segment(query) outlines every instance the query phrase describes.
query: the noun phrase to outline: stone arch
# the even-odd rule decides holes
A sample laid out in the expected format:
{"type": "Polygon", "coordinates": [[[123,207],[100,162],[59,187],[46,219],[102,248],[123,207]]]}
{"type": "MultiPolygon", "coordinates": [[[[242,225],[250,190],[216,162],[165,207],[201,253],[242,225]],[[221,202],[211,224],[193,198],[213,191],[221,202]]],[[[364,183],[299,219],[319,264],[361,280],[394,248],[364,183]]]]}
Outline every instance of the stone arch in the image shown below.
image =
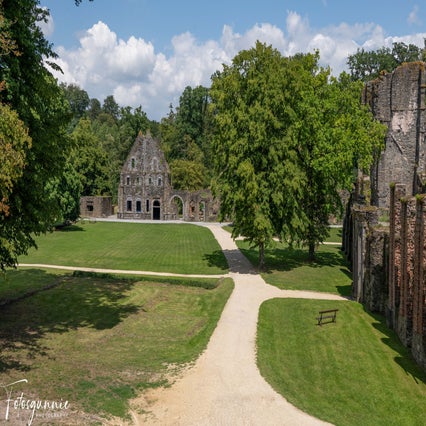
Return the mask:
{"type": "Polygon", "coordinates": [[[169,203],[170,207],[171,217],[173,219],[184,219],[184,208],[185,204],[184,201],[180,195],[174,194],[171,198],[169,203]]]}

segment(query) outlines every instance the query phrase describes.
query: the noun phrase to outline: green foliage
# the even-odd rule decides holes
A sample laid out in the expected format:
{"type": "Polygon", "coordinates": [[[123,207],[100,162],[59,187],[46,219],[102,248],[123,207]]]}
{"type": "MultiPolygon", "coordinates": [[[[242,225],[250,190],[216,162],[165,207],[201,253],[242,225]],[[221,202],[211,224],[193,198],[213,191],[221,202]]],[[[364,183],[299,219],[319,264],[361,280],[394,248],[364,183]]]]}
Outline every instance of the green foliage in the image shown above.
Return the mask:
{"type": "Polygon", "coordinates": [[[15,181],[22,176],[26,158],[26,151],[31,145],[31,139],[28,134],[27,130],[17,114],[6,105],[0,104],[0,214],[8,215],[8,198],[12,192],[15,181]]]}
{"type": "Polygon", "coordinates": [[[207,88],[199,86],[194,89],[188,86],[181,95],[178,108],[174,111],[172,105],[168,116],[161,121],[160,128],[160,133],[163,149],[171,167],[174,187],[178,189],[189,189],[193,190],[200,189],[209,185],[212,167],[210,159],[211,155],[210,148],[211,121],[208,110],[209,92],[207,88]],[[183,167],[186,163],[189,168],[186,174],[183,167]]]}
{"type": "Polygon", "coordinates": [[[340,205],[339,190],[350,187],[354,166],[367,167],[384,138],[383,126],[374,123],[370,113],[360,105],[360,86],[343,74],[339,79],[330,78],[330,70],[318,67],[319,54],[297,55],[291,58],[282,57],[279,51],[257,42],[255,49],[240,52],[234,59],[232,65],[226,66],[212,77],[211,98],[215,129],[213,144],[215,168],[217,175],[213,190],[221,197],[221,218],[230,217],[234,221],[233,236],[243,235],[254,245],[260,247],[259,256],[263,258],[264,247],[271,243],[274,236],[278,235],[283,239],[309,245],[312,257],[316,243],[324,240],[328,232],[327,222],[330,213],[335,213],[340,205]]]}
{"type": "Polygon", "coordinates": [[[425,50],[413,44],[406,45],[404,42],[394,42],[392,49],[387,47],[383,47],[374,51],[367,51],[363,49],[358,49],[356,53],[349,56],[347,61],[350,71],[351,77],[355,80],[360,80],[364,82],[375,79],[383,72],[391,72],[400,65],[406,62],[413,62],[425,59],[425,50]]]}
{"type": "Polygon", "coordinates": [[[175,159],[170,165],[171,174],[172,182],[174,189],[191,190],[197,190],[204,187],[205,180],[204,177],[204,168],[202,164],[198,162],[180,159],[175,159]]]}
{"type": "Polygon", "coordinates": [[[51,179],[61,176],[69,150],[69,141],[65,136],[66,127],[70,118],[69,106],[55,80],[45,67],[46,62],[55,67],[50,61],[56,57],[48,42],[44,37],[38,23],[47,19],[48,11],[39,7],[39,2],[35,0],[18,0],[11,2],[2,1],[1,10],[8,29],[8,38],[13,41],[14,51],[4,52],[0,55],[0,81],[4,81],[4,90],[0,92],[0,101],[7,104],[18,114],[19,118],[24,124],[32,141],[31,150],[28,144],[24,147],[25,166],[22,170],[21,176],[16,180],[9,198],[8,215],[1,214],[0,233],[2,237],[2,249],[0,257],[0,268],[13,265],[16,258],[34,244],[33,236],[47,230],[61,216],[59,200],[49,197],[45,187],[51,179]]]}

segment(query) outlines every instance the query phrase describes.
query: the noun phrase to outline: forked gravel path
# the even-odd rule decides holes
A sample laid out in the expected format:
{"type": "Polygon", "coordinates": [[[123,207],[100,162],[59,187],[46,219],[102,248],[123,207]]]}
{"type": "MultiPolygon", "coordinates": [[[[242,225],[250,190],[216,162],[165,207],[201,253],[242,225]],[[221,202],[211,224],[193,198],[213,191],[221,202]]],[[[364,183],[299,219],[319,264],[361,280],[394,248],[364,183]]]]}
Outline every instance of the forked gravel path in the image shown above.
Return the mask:
{"type": "MultiPolygon", "coordinates": [[[[240,251],[228,232],[224,230],[220,224],[198,224],[209,228],[219,243],[227,259],[230,271],[229,275],[234,281],[235,287],[225,307],[206,349],[193,365],[184,371],[171,387],[151,390],[132,401],[132,425],[215,426],[284,426],[323,425],[327,424],[297,409],[271,388],[260,374],[256,364],[256,351],[255,346],[258,315],[260,305],[266,300],[273,298],[298,298],[332,300],[348,300],[342,297],[332,294],[304,291],[281,290],[266,283],[240,251]]],[[[100,272],[126,272],[102,269],[69,267],[49,265],[31,265],[21,264],[21,266],[34,266],[100,272]]],[[[141,271],[125,271],[132,274],[167,275],[181,275],[176,274],[141,271]]],[[[116,425],[121,423],[114,420],[108,424],[116,425]]]]}
{"type": "Polygon", "coordinates": [[[252,266],[239,250],[229,234],[218,224],[207,224],[221,246],[230,266],[230,276],[234,279],[235,288],[226,305],[221,317],[204,353],[199,357],[194,366],[190,368],[169,388],[151,390],[133,402],[133,421],[134,425],[229,426],[239,426],[322,425],[327,424],[297,409],[271,388],[261,376],[256,365],[256,354],[255,345],[258,314],[261,303],[270,298],[302,298],[332,300],[347,300],[336,295],[302,291],[281,290],[265,283],[261,276],[253,270],[252,266]],[[147,414],[137,414],[142,408],[147,414]]]}

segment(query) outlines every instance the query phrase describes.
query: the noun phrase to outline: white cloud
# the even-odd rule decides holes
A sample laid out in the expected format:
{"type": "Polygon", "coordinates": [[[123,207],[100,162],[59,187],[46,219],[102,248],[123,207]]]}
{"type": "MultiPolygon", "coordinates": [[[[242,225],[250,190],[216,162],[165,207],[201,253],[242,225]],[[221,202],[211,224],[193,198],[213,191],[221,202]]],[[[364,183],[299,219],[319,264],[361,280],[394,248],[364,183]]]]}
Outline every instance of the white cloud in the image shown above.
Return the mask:
{"type": "Polygon", "coordinates": [[[112,94],[120,105],[141,106],[150,118],[159,120],[168,113],[170,103],[177,107],[179,97],[186,86],[210,85],[210,78],[213,73],[222,69],[222,64],[229,64],[239,51],[250,48],[259,40],[278,49],[283,55],[288,56],[300,52],[320,51],[322,65],[330,65],[334,73],[338,74],[345,68],[348,55],[356,52],[357,48],[376,49],[384,45],[391,46],[393,41],[402,41],[423,46],[424,33],[405,37],[386,37],[381,26],[371,23],[367,23],[351,25],[343,23],[316,31],[311,28],[308,20],[293,12],[288,12],[284,30],[268,23],[256,24],[242,34],[233,31],[232,27],[224,25],[220,39],[201,42],[188,32],[177,35],[171,40],[172,50],[168,56],[160,52],[155,52],[153,44],[133,35],[127,40],[120,39],[104,22],[99,22],[81,35],[79,48],[74,50],[58,49],[59,58],[58,63],[63,71],[63,75],[56,74],[60,81],[77,84],[102,102],[105,97],[112,94]]]}
{"type": "Polygon", "coordinates": [[[419,17],[418,18],[419,9],[418,5],[414,5],[414,6],[407,19],[407,23],[413,25],[421,25],[422,23],[419,17]]]}

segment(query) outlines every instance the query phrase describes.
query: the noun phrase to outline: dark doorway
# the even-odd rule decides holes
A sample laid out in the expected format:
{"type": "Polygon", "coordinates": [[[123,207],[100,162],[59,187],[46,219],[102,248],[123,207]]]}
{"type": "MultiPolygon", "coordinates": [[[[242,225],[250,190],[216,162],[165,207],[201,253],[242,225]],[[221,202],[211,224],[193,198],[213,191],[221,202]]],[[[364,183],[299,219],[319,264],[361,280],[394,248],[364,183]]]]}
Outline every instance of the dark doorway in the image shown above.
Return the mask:
{"type": "Polygon", "coordinates": [[[153,205],[153,220],[160,220],[161,216],[161,212],[160,201],[158,200],[154,200],[153,205]]]}

